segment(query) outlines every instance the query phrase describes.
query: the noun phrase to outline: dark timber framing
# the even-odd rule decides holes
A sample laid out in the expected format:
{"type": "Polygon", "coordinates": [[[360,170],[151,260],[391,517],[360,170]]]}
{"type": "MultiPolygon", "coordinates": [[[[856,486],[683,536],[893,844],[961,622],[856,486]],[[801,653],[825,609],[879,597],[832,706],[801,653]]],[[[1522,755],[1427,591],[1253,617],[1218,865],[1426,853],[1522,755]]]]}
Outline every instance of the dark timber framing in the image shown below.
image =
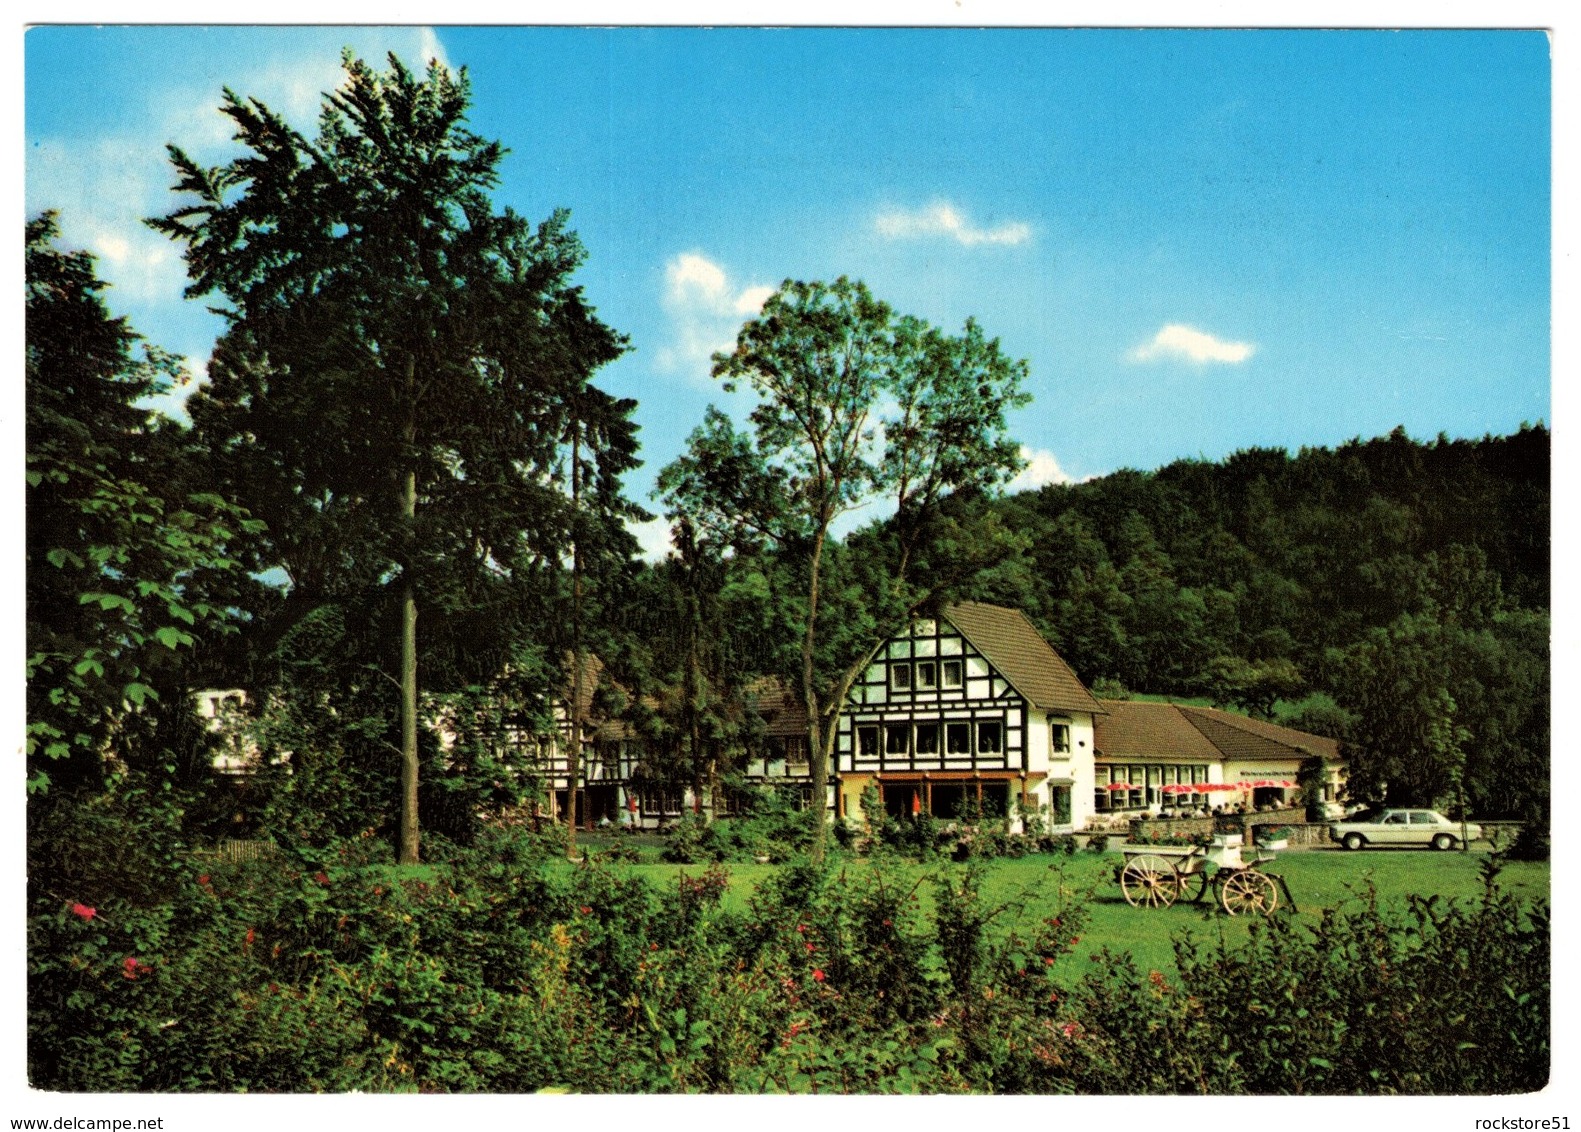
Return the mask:
{"type": "Polygon", "coordinates": [[[924,772],[1025,773],[1027,769],[1028,704],[988,659],[947,623],[920,621],[910,635],[892,639],[852,689],[846,710],[840,716],[836,750],[838,770],[844,774],[918,775],[924,772]],[[952,679],[957,666],[961,679],[952,679]]]}

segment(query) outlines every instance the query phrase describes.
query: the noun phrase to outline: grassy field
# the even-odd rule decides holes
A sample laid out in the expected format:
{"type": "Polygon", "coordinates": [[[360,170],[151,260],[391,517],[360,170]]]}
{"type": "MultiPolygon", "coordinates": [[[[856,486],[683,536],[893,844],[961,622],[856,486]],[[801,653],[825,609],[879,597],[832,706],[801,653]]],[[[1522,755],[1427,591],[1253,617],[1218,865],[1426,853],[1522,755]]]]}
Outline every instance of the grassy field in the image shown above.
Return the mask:
{"type": "MultiPolygon", "coordinates": [[[[995,932],[1029,931],[1041,919],[1055,913],[1062,900],[1085,902],[1090,918],[1078,949],[1078,972],[1101,948],[1129,952],[1142,970],[1173,970],[1173,938],[1186,933],[1205,945],[1224,939],[1232,943],[1245,939],[1247,919],[1225,915],[1216,903],[1178,903],[1167,909],[1134,908],[1126,903],[1113,876],[1121,855],[1082,852],[1071,856],[1037,856],[988,862],[983,889],[984,901],[1003,910],[992,923],[995,932]]],[[[1282,853],[1266,870],[1284,877],[1297,904],[1296,921],[1315,922],[1323,909],[1361,902],[1369,884],[1377,891],[1380,906],[1403,909],[1411,893],[1471,901],[1481,894],[1480,864],[1486,851],[1439,853],[1423,850],[1373,850],[1357,853],[1323,849],[1282,853]]],[[[1548,863],[1508,863],[1500,877],[1501,886],[1526,901],[1549,899],[1548,863]]],[[[776,868],[771,865],[731,865],[730,904],[743,908],[752,889],[776,868]]],[[[905,865],[907,880],[920,883],[918,889],[924,911],[932,910],[932,877],[965,866],[942,862],[905,865]]],[[[658,886],[670,886],[679,873],[701,873],[703,866],[646,864],[628,866],[658,886]]],[[[843,866],[853,874],[872,867],[860,858],[843,866]]]]}

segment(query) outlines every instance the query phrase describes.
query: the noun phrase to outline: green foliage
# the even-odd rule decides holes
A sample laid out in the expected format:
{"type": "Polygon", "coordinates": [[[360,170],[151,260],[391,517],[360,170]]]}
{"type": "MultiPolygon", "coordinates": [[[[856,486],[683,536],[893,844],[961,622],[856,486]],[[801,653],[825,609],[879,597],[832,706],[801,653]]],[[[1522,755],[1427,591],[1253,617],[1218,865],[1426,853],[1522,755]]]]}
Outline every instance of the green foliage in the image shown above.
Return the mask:
{"type": "MultiPolygon", "coordinates": [[[[383,73],[348,55],[345,84],[325,97],[317,139],[309,140],[266,106],[227,91],[222,107],[245,154],[218,168],[204,169],[175,146],[169,152],[185,205],[150,224],[184,245],[192,296],[213,296],[229,324],[189,409],[218,481],[270,525],[247,565],[288,575],[290,591],[253,594],[248,658],[256,685],[286,684],[284,638],[311,616],[324,615],[346,627],[328,657],[336,697],[358,699],[357,719],[371,721],[369,689],[399,670],[383,707],[409,777],[417,760],[414,620],[421,609],[424,686],[452,691],[497,678],[532,644],[557,642],[563,551],[573,540],[584,565],[615,570],[635,548],[621,521],[641,514],[620,496],[619,477],[636,464],[632,404],[591,387],[588,376],[626,348],[570,281],[584,254],[562,211],[536,226],[489,203],[505,150],[467,130],[468,80],[436,63],[417,76],[392,57],[383,73]],[[568,500],[565,483],[575,475],[580,499],[568,500]]],[[[415,817],[404,795],[402,856],[416,855],[415,817]]]]}
{"type": "Polygon", "coordinates": [[[737,793],[742,807],[738,816],[707,821],[688,813],[668,831],[663,860],[677,863],[766,861],[780,863],[807,852],[811,845],[813,814],[800,809],[795,793],[765,787],[737,793]]]}
{"type": "MultiPolygon", "coordinates": [[[[913,316],[898,316],[861,283],[843,277],[832,283],[787,281],[740,330],[733,352],[714,357],[714,372],[728,392],[744,382],[758,399],[745,432],[712,406],[681,457],[661,472],[659,485],[670,514],[718,544],[749,552],[771,544],[791,576],[785,591],[801,647],[795,670],[807,707],[813,795],[824,797],[836,715],[850,684],[876,643],[924,606],[1001,559],[1018,544],[994,516],[974,515],[952,504],[1005,482],[1020,465],[1019,449],[1006,432],[1008,412],[1024,403],[1025,362],[1012,361],[970,319],[959,336],[946,335],[913,316]],[[843,562],[829,531],[841,515],[886,498],[896,506],[893,520],[873,533],[874,547],[843,562]]],[[[823,824],[812,842],[815,856],[823,851],[823,824]]]]}
{"type": "Polygon", "coordinates": [[[880,858],[855,869],[792,863],[771,871],[743,898],[722,866],[681,871],[661,889],[618,866],[570,865],[522,828],[491,827],[418,870],[381,865],[388,846],[373,837],[233,864],[181,844],[173,810],[129,794],[84,811],[73,857],[53,869],[60,888],[29,892],[29,1074],[34,1087],[80,1091],[895,1092],[1503,1093],[1536,1090],[1548,1079],[1548,919],[1546,905],[1517,903],[1485,869],[1482,898],[1468,904],[1419,895],[1386,912],[1372,895],[1308,917],[1253,923],[1244,943],[1178,941],[1176,970],[1145,972],[1127,957],[1101,952],[1085,974],[1072,968],[1094,906],[1075,862],[1025,875],[1030,888],[990,884],[983,864],[928,873],[880,858]]]}
{"type": "Polygon", "coordinates": [[[156,724],[152,709],[163,700],[179,712],[187,710],[185,669],[196,648],[235,628],[234,615],[215,594],[238,571],[236,544],[259,526],[212,489],[192,487],[184,436],[168,421],[137,403],[186,377],[177,358],[147,344],[104,306],[91,255],[58,249],[55,217],[45,213],[26,227],[27,625],[28,790],[42,793],[55,778],[72,787],[98,787],[103,775],[102,758],[113,751],[123,762],[141,762],[154,744],[137,742],[156,724]]]}

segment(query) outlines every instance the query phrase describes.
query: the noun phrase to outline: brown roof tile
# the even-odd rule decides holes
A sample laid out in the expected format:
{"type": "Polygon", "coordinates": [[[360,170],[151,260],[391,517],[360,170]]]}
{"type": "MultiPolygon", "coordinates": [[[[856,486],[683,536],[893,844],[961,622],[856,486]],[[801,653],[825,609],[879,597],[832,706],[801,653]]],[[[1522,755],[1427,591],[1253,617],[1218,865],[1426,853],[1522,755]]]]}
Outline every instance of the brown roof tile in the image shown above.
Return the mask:
{"type": "Polygon", "coordinates": [[[1194,726],[1230,758],[1244,759],[1320,755],[1332,761],[1338,759],[1338,742],[1334,739],[1311,734],[1269,722],[1212,708],[1189,707],[1181,709],[1194,726]]]}
{"type": "Polygon", "coordinates": [[[749,682],[744,694],[747,705],[764,720],[765,734],[771,737],[805,736],[808,732],[806,710],[800,695],[788,682],[778,677],[766,676],[749,682]]]}
{"type": "Polygon", "coordinates": [[[982,603],[964,602],[946,607],[943,618],[956,627],[1028,701],[1041,709],[1098,713],[1104,710],[1061,657],[1053,649],[1022,611],[982,603]]]}
{"type": "Polygon", "coordinates": [[[1195,760],[1219,761],[1221,753],[1203,733],[1192,725],[1176,704],[1105,700],[1100,702],[1109,714],[1096,719],[1094,741],[1096,757],[1111,759],[1164,757],[1195,760]]]}
{"type": "Polygon", "coordinates": [[[1220,761],[1228,759],[1246,760],[1301,757],[1313,754],[1337,761],[1338,741],[1217,709],[1137,701],[1106,700],[1101,702],[1108,715],[1095,721],[1095,753],[1103,759],[1177,757],[1220,761]]]}

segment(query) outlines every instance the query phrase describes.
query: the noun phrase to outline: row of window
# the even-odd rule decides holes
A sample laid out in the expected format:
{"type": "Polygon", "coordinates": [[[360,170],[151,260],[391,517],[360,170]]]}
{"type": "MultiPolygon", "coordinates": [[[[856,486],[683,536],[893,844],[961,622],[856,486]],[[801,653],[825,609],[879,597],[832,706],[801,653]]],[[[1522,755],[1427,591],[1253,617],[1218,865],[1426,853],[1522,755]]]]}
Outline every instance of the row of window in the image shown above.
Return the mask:
{"type": "MultiPolygon", "coordinates": [[[[1096,809],[1101,811],[1145,808],[1166,802],[1163,786],[1206,785],[1208,781],[1208,768],[1206,764],[1181,764],[1167,765],[1153,764],[1149,765],[1105,765],[1096,767],[1094,802],[1096,809]]],[[[1206,792],[1171,792],[1166,799],[1196,805],[1206,800],[1206,792]]]]}
{"type": "Polygon", "coordinates": [[[889,671],[891,688],[899,691],[946,689],[962,688],[964,681],[963,661],[957,659],[939,660],[920,660],[913,663],[895,663],[890,665],[889,671]]]}
{"type": "Polygon", "coordinates": [[[965,758],[974,755],[1000,756],[1004,749],[1004,723],[1000,720],[899,723],[860,725],[856,727],[856,754],[861,759],[879,759],[881,737],[884,757],[937,756],[942,749],[945,755],[965,758]]]}

